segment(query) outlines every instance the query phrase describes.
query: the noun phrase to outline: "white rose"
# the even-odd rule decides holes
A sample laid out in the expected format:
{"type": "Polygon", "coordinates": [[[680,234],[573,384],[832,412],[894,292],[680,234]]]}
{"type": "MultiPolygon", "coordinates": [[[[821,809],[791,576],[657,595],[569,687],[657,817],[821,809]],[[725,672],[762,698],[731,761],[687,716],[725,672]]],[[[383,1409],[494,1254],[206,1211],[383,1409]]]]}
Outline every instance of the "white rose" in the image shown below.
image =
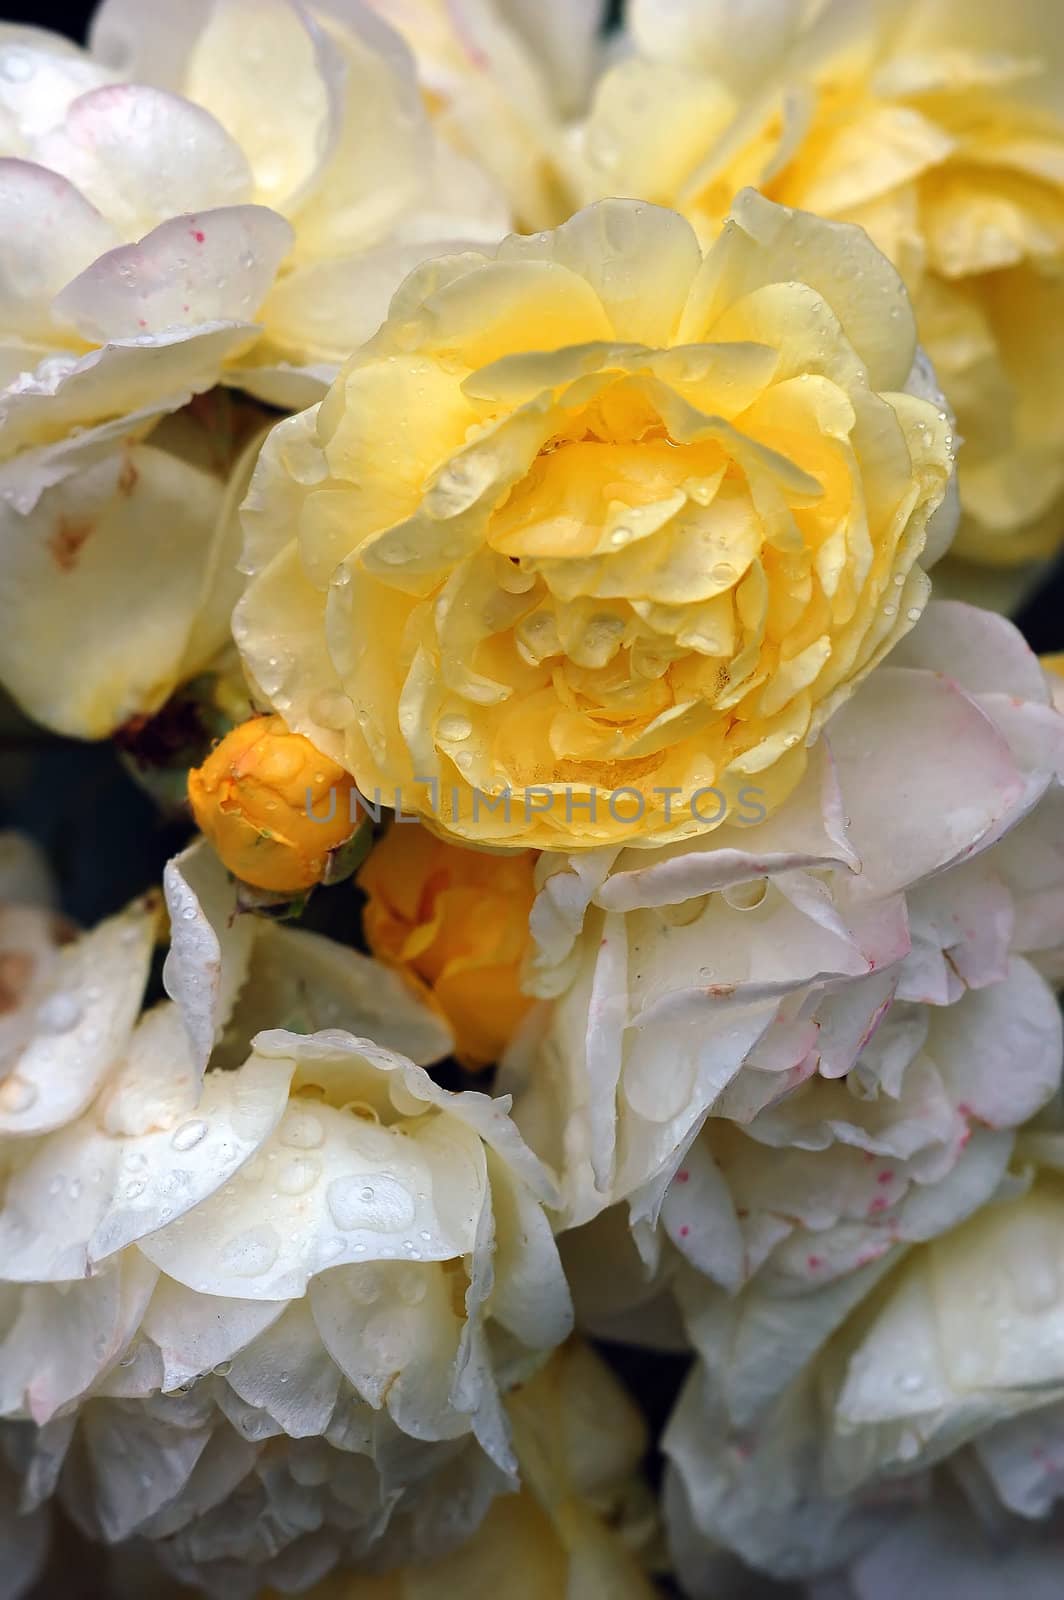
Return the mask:
{"type": "Polygon", "coordinates": [[[30,1508],[55,1489],[86,1529],[108,1541],[147,1538],[176,1575],[226,1593],[254,1593],[266,1581],[305,1584],[340,1560],[387,1560],[446,1549],[478,1523],[493,1495],[514,1482],[515,1463],[500,1392],[531,1374],[571,1328],[569,1298],[544,1210],[554,1190],[498,1101],[441,1090],[409,1057],[346,1030],[355,1028],[434,1060],[450,1049],[449,1033],[394,973],[320,937],[233,915],[232,891],[214,859],[198,844],[168,870],[167,890],[175,938],[165,975],[173,1000],[139,1014],[156,909],[141,903],[64,949],[33,1035],[5,1082],[0,1131],[8,1174],[0,1223],[6,1333],[0,1348],[0,1414],[36,1424],[23,1500],[30,1508]]]}

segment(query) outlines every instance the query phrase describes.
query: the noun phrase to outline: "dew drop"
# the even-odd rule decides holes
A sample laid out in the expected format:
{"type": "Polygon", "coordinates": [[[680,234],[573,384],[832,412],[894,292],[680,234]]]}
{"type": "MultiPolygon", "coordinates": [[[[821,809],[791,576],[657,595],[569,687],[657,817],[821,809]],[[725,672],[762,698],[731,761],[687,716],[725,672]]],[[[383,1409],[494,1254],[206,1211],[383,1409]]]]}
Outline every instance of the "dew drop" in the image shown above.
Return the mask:
{"type": "Polygon", "coordinates": [[[440,738],[450,741],[463,741],[471,735],[473,726],[469,717],[461,713],[449,713],[441,717],[437,725],[437,731],[440,738]]]}
{"type": "Polygon", "coordinates": [[[206,1137],[208,1130],[206,1122],[197,1119],[186,1122],[177,1128],[171,1138],[171,1147],[181,1153],[189,1151],[199,1144],[206,1137]]]}
{"type": "Polygon", "coordinates": [[[80,1021],[83,1011],[80,1001],[73,995],[65,993],[57,993],[48,997],[40,1006],[37,1013],[37,1021],[43,1030],[53,1033],[67,1032],[80,1021]]]}
{"type": "Polygon", "coordinates": [[[302,1195],[309,1191],[317,1181],[321,1172],[321,1165],[318,1159],[309,1155],[289,1159],[277,1174],[276,1181],[279,1191],[290,1196],[302,1195]]]}
{"type": "Polygon", "coordinates": [[[0,75],[9,82],[15,83],[26,82],[33,76],[34,70],[32,59],[27,53],[17,49],[13,49],[5,52],[0,60],[0,75]]]}
{"type": "Polygon", "coordinates": [[[280,1130],[280,1143],[288,1148],[303,1149],[313,1149],[321,1145],[324,1138],[324,1130],[320,1119],[312,1113],[298,1106],[292,1105],[288,1109],[280,1130]]]}
{"type": "Polygon", "coordinates": [[[276,1262],[280,1247],[279,1236],[271,1224],[262,1224],[238,1235],[229,1241],[222,1253],[221,1264],[224,1270],[236,1276],[252,1278],[265,1274],[276,1262]]]}
{"type": "Polygon", "coordinates": [[[397,1232],[409,1226],[416,1214],[412,1195],[395,1179],[385,1174],[374,1174],[370,1182],[364,1175],[354,1175],[333,1180],[327,1189],[327,1203],[336,1226],[346,1231],[365,1228],[381,1232],[397,1232]]]}
{"type": "Polygon", "coordinates": [[[316,721],[324,728],[343,730],[355,720],[355,709],[348,696],[339,691],[330,690],[320,693],[311,704],[311,712],[316,721]]]}

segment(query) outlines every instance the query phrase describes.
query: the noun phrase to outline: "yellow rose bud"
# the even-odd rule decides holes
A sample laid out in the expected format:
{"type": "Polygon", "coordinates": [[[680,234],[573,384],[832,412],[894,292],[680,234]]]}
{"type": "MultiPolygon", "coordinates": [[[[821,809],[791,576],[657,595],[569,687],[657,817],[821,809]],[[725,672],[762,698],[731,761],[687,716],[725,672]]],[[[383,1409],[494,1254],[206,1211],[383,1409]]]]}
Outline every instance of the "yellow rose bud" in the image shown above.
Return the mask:
{"type": "Polygon", "coordinates": [[[496,1061],[531,1002],[520,990],[519,974],[528,938],[528,921],[534,897],[532,852],[495,855],[446,843],[421,826],[395,824],[375,848],[359,872],[357,881],[368,897],[363,923],[370,949],[382,959],[402,967],[426,984],[454,1030],[459,1058],[471,1066],[484,1066],[496,1061]]]}
{"type": "Polygon", "coordinates": [[[365,795],[425,815],[439,831],[484,844],[579,849],[606,843],[648,845],[707,831],[730,815],[777,806],[802,774],[808,746],[837,705],[920,617],[930,586],[922,566],[948,543],[952,442],[948,420],[916,355],[912,312],[898,275],[861,230],[790,211],[747,191],[707,255],[678,214],[635,202],[603,201],[550,233],[506,239],[493,254],[436,259],[409,277],[376,337],[354,356],[318,409],[282,422],[267,439],[245,507],[245,569],[255,572],[234,621],[247,672],[292,723],[341,760],[365,795]]]}
{"type": "Polygon", "coordinates": [[[188,791],[195,820],[229,870],[242,881],[267,891],[297,894],[320,882],[327,868],[329,854],[348,839],[354,830],[350,817],[350,795],[354,785],[349,775],[300,734],[293,733],[279,715],[254,718],[236,727],[219,742],[202,766],[189,772],[188,791]]]}

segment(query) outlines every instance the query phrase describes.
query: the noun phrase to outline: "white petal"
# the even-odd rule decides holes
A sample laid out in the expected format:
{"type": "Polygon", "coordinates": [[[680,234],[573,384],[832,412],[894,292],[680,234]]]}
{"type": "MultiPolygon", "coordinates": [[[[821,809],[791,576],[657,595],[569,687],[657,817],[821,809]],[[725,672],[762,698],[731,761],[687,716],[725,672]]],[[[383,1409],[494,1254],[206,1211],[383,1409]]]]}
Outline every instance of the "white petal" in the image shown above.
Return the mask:
{"type": "Polygon", "coordinates": [[[832,718],[828,733],[850,819],[849,836],[862,861],[861,891],[883,895],[946,865],[990,835],[1023,799],[1023,784],[1006,743],[974,702],[947,680],[931,674],[887,665],[872,675],[853,698],[832,718]],[[891,752],[890,781],[868,760],[870,731],[873,726],[875,750],[891,752]],[[949,764],[939,760],[943,748],[954,752],[949,764]]]}
{"type": "Polygon", "coordinates": [[[80,1397],[125,1350],[152,1293],[157,1275],[134,1251],[115,1270],[100,1277],[62,1286],[33,1285],[22,1293],[19,1316],[3,1343],[0,1407],[5,1414],[28,1414],[39,1424],[45,1423],[63,1406],[80,1397]]]}
{"type": "Polygon", "coordinates": [[[0,582],[0,678],[33,718],[59,731],[79,737],[103,738],[134,714],[154,712],[177,685],[197,616],[222,507],[222,488],[216,478],[151,445],[133,445],[69,477],[43,494],[27,516],[0,501],[0,528],[6,551],[0,582]]]}
{"type": "MultiPolygon", "coordinates": [[[[477,1177],[445,1163],[452,1189],[435,1180],[437,1140],[455,1137],[451,1120],[431,1120],[408,1137],[329,1106],[295,1099],[241,1183],[231,1184],[183,1217],[180,1229],[165,1228],[141,1246],[170,1276],[202,1293],[261,1299],[287,1299],[303,1293],[312,1275],[345,1262],[449,1260],[464,1253],[471,1245],[463,1210],[468,1186],[477,1186],[477,1177]]],[[[264,1065],[254,1055],[249,1067],[264,1065]]],[[[277,1070],[282,1061],[266,1063],[277,1070]]]]}
{"type": "Polygon", "coordinates": [[[155,933],[157,912],[153,905],[141,901],[62,949],[51,974],[50,989],[38,1014],[38,1031],[21,1056],[13,1074],[24,1088],[18,1096],[8,1094],[0,1111],[0,1134],[21,1136],[38,1135],[63,1126],[79,1115],[99,1091],[125,1049],[141,1004],[155,933]]]}
{"type": "Polygon", "coordinates": [[[255,931],[253,918],[237,916],[236,887],[206,840],[199,839],[171,861],[164,870],[164,888],[171,927],[171,943],[162,974],[167,992],[179,1007],[194,1054],[199,1075],[203,1073],[218,1037],[231,1015],[247,973],[255,931]]]}
{"type": "Polygon", "coordinates": [[[292,1438],[321,1437],[328,1424],[339,1392],[341,1373],[323,1346],[309,1305],[303,1300],[293,1305],[234,1360],[226,1381],[246,1402],[272,1415],[292,1438]]]}
{"type": "Polygon", "coordinates": [[[241,1039],[249,1039],[266,1026],[281,1026],[302,1033],[335,1028],[369,1039],[424,1066],[450,1055],[455,1045],[449,1026],[426,1003],[423,995],[403,974],[344,945],[310,932],[261,922],[256,926],[249,978],[234,1015],[233,1029],[241,1039]]]}
{"type": "Polygon", "coordinates": [[[0,223],[6,243],[0,268],[0,326],[24,340],[56,341],[51,309],[53,297],[73,277],[120,241],[114,227],[63,177],[29,161],[0,158],[0,223]]]}
{"type": "Polygon", "coordinates": [[[17,130],[18,138],[24,148],[32,149],[36,141],[63,121],[70,104],[82,94],[114,82],[113,74],[80,52],[52,47],[61,43],[54,35],[5,35],[0,41],[0,116],[6,113],[17,130]]]}
{"type": "Polygon", "coordinates": [[[0,399],[0,497],[24,513],[31,511],[45,488],[59,482],[79,466],[112,452],[116,443],[144,432],[149,419],[178,409],[194,395],[215,384],[226,356],[249,340],[247,325],[208,325],[191,329],[176,329],[126,340],[116,340],[79,358],[64,355],[47,358],[8,387],[0,399]],[[66,437],[79,427],[82,433],[66,437]]]}
{"type": "Polygon", "coordinates": [[[109,251],[71,282],[54,301],[55,315],[92,341],[135,339],[145,334],[215,323],[253,323],[293,236],[285,220],[263,206],[231,205],[167,218],[138,242],[109,251]]]}
{"type": "Polygon", "coordinates": [[[170,1279],[161,1277],[141,1322],[141,1332],[157,1346],[163,1361],[162,1389],[173,1390],[231,1360],[283,1315],[284,1303],[230,1299],[207,1301],[170,1279]]]}
{"type": "Polygon", "coordinates": [[[339,69],[334,63],[334,48],[309,16],[287,0],[216,0],[190,52],[184,78],[184,93],[213,114],[246,154],[252,170],[257,195],[268,205],[291,209],[309,192],[334,141],[338,116],[339,69]]]}
{"type": "Polygon", "coordinates": [[[91,1114],[36,1147],[9,1180],[0,1219],[4,1276],[26,1282],[82,1278],[93,1263],[103,1261],[178,1218],[199,1217],[216,1189],[233,1186],[233,1176],[258,1153],[284,1110],[290,1071],[283,1063],[251,1060],[244,1069],[209,1074],[194,1115],[137,1136],[105,1132],[91,1114]]]}
{"type": "Polygon", "coordinates": [[[250,197],[251,175],[241,149],[206,110],[164,90],[126,82],[92,90],[72,102],[62,125],[41,137],[36,147],[41,163],[68,178],[115,227],[124,238],[134,238],[177,214],[219,206],[236,205],[250,197]]]}

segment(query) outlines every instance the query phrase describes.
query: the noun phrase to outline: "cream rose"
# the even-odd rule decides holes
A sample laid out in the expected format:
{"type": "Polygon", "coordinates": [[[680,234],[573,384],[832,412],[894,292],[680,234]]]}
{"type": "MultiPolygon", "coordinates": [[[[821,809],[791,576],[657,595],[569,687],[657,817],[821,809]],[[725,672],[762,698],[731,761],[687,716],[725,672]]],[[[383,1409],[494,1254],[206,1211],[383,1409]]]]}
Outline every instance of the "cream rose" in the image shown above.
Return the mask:
{"type": "Polygon", "coordinates": [[[706,239],[716,235],[736,190],[749,183],[779,202],[861,224],[898,267],[912,295],[919,332],[966,441],[959,468],[964,514],[956,553],[982,561],[1010,564],[1056,551],[1064,530],[1064,379],[1057,331],[1064,322],[1064,40],[1042,0],[992,6],[957,0],[830,0],[631,0],[627,11],[635,51],[603,79],[585,136],[594,194],[630,194],[677,207],[706,239]]]}
{"type": "Polygon", "coordinates": [[[315,936],[236,916],[232,888],[214,857],[199,843],[167,870],[168,903],[174,938],[164,977],[174,1000],[140,1011],[157,907],[140,903],[64,949],[0,1090],[1,1225],[4,1320],[0,1356],[0,1415],[23,1424],[23,1504],[29,1511],[55,1490],[92,1534],[112,1544],[137,1535],[184,1581],[250,1596],[271,1580],[302,1588],[340,1561],[390,1564],[447,1550],[477,1525],[495,1494],[515,1484],[516,1463],[501,1393],[535,1371],[571,1329],[569,1298],[544,1208],[554,1189],[497,1100],[443,1091],[407,1054],[436,1060],[450,1049],[449,1032],[398,977],[367,958],[315,936]]]}
{"type": "Polygon", "coordinates": [[[400,32],[413,53],[423,91],[434,125],[445,139],[494,176],[509,199],[517,226],[532,229],[561,223],[577,207],[582,175],[574,122],[586,111],[596,67],[604,51],[605,0],[567,0],[561,5],[536,0],[369,0],[377,12],[400,32]]]}
{"type": "Polygon", "coordinates": [[[289,0],[226,0],[175,8],[164,0],[106,0],[95,15],[88,53],[40,30],[8,28],[0,41],[0,222],[8,242],[0,303],[0,484],[7,499],[27,511],[43,487],[223,378],[287,408],[317,398],[342,358],[374,330],[403,274],[445,241],[498,238],[509,215],[487,179],[432,134],[408,54],[397,36],[356,0],[302,7],[289,0]]]}

